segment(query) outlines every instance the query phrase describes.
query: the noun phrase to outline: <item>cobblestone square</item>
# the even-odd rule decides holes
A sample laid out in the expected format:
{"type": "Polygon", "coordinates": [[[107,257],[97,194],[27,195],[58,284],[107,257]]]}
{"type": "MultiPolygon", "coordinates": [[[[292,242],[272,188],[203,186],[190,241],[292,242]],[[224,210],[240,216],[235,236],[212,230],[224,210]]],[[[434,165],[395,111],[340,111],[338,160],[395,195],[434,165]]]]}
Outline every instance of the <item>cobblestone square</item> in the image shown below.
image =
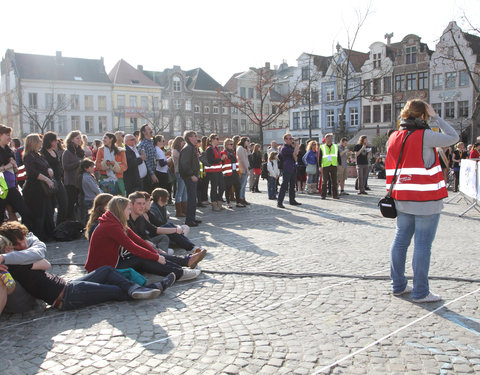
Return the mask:
{"type": "MultiPolygon", "coordinates": [[[[457,215],[468,207],[464,201],[446,204],[432,250],[430,288],[444,297],[442,303],[414,304],[409,297],[394,297],[390,292],[389,271],[389,247],[395,231],[395,220],[382,218],[376,205],[384,190],[384,180],[369,179],[372,190],[368,196],[358,196],[353,189],[353,178],[347,181],[348,196],[342,196],[340,200],[321,200],[319,195],[300,195],[296,198],[302,205],[278,209],[275,202],[267,199],[265,181],[260,184],[261,194],[246,194],[252,206],[214,213],[206,207],[199,210],[203,223],[188,234],[196,243],[208,249],[207,257],[201,264],[202,274],[197,280],[177,283],[156,300],[110,303],[68,312],[40,307],[26,314],[4,314],[0,319],[0,373],[11,374],[283,374],[480,374],[480,284],[461,279],[479,279],[479,232],[480,214],[473,209],[462,218],[457,215]]],[[[88,247],[87,241],[83,239],[74,242],[49,244],[47,257],[54,265],[52,272],[70,279],[82,275],[88,247]]],[[[411,277],[411,262],[406,269],[411,277]]],[[[148,275],[151,280],[156,281],[160,278],[148,275]]],[[[412,246],[407,257],[411,261],[412,246]]]]}

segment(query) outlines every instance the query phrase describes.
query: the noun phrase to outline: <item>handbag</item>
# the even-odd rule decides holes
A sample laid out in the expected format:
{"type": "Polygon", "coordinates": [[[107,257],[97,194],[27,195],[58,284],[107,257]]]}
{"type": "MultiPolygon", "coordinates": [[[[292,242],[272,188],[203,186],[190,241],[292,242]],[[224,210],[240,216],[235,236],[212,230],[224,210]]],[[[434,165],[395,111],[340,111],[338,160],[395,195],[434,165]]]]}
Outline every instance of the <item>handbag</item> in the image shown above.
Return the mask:
{"type": "Polygon", "coordinates": [[[99,186],[101,190],[105,193],[110,193],[108,194],[116,195],[117,193],[117,187],[116,180],[106,178],[108,179],[99,180],[99,186]]]}
{"type": "Polygon", "coordinates": [[[391,196],[391,193],[396,180],[396,177],[399,165],[403,152],[404,147],[406,140],[413,131],[409,131],[403,141],[396,167],[389,190],[385,197],[381,199],[378,203],[382,216],[388,218],[397,218],[397,213],[394,200],[391,196]]]}
{"type": "Polygon", "coordinates": [[[316,164],[307,164],[306,171],[306,173],[312,175],[316,174],[317,170],[316,164]]]}

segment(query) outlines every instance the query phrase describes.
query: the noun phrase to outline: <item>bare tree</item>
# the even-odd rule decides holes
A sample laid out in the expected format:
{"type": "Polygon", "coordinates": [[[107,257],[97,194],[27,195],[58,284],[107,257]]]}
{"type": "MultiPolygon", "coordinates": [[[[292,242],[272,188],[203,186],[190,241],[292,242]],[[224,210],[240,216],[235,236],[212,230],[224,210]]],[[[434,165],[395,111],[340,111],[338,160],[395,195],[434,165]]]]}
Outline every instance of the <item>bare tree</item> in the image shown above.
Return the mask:
{"type": "MultiPolygon", "coordinates": [[[[38,101],[26,104],[24,101],[17,98],[16,105],[19,113],[28,120],[29,124],[35,128],[38,133],[43,134],[51,128],[53,128],[54,121],[57,116],[68,110],[70,104],[64,94],[55,95],[55,91],[53,87],[51,93],[47,94],[49,99],[45,101],[45,106],[42,108],[38,106],[38,101]]],[[[36,97],[37,101],[38,97],[36,97]]]]}
{"type": "Polygon", "coordinates": [[[279,82],[279,78],[274,71],[266,67],[255,69],[251,69],[256,75],[256,83],[253,98],[247,98],[235,93],[220,91],[227,105],[238,110],[242,113],[254,124],[258,127],[260,134],[259,139],[259,143],[263,145],[263,130],[271,124],[275,122],[277,118],[290,109],[295,106],[300,99],[300,95],[297,89],[298,82],[296,82],[292,88],[289,88],[288,92],[284,95],[279,94],[275,89],[279,82]]]}

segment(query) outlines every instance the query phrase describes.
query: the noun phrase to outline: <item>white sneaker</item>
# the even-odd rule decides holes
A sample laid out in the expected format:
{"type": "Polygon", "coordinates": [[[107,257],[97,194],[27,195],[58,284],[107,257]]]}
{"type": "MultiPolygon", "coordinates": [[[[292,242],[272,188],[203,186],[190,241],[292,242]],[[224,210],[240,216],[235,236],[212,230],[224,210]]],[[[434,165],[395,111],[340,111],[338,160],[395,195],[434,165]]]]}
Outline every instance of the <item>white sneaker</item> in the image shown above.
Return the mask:
{"type": "Polygon", "coordinates": [[[177,280],[180,281],[185,281],[197,278],[201,273],[200,269],[197,269],[183,268],[183,275],[177,280]]]}
{"type": "Polygon", "coordinates": [[[410,285],[407,284],[404,290],[400,292],[394,293],[392,294],[395,296],[400,296],[404,294],[411,293],[413,289],[410,285]]]}
{"type": "Polygon", "coordinates": [[[426,297],[419,299],[413,299],[414,302],[418,303],[422,303],[437,302],[441,300],[442,300],[441,296],[433,294],[431,291],[426,297]]]}

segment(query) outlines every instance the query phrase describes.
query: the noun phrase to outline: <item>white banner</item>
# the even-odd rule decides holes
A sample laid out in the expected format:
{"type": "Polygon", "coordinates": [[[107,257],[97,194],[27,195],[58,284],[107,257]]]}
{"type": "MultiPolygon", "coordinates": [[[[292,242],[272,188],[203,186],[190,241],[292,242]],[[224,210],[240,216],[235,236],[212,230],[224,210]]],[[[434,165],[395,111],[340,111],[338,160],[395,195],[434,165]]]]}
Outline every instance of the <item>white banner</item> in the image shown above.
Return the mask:
{"type": "Polygon", "coordinates": [[[466,159],[462,159],[460,167],[460,183],[459,190],[466,195],[474,199],[477,199],[477,164],[476,160],[466,159]]]}

